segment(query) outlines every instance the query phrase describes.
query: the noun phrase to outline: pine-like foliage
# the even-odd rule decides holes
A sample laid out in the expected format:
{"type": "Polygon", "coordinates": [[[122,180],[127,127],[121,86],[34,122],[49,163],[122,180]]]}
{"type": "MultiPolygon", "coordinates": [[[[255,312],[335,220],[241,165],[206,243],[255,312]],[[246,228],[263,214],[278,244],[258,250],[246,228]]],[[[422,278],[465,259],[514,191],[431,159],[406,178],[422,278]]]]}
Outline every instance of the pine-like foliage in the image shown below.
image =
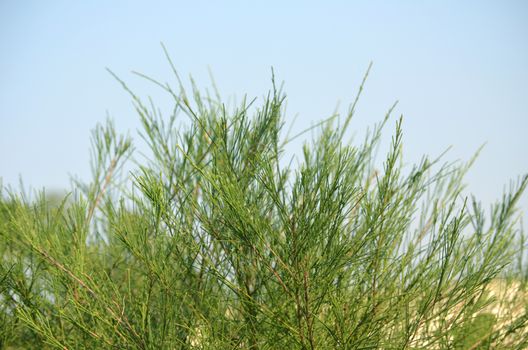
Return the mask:
{"type": "Polygon", "coordinates": [[[528,183],[524,176],[485,214],[478,201],[463,192],[463,177],[470,164],[449,163],[427,157],[412,167],[402,165],[402,119],[396,121],[391,146],[380,168],[373,157],[390,113],[358,144],[344,140],[357,100],[346,116],[329,118],[310,130],[313,136],[292,163],[284,154],[292,138],[283,131],[284,95],[275,86],[260,106],[245,102],[233,109],[193,87],[190,98],[181,87],[175,91],[168,85],[153,81],[174,99],[174,114],[165,118],[129,90],[143,127],[141,134],[152,152],[146,161],[135,155],[130,162],[133,151],[131,138],[119,136],[110,122],[93,131],[93,180],[86,185],[76,181],[71,194],[57,203],[42,194],[32,201],[15,191],[4,189],[0,206],[0,349],[461,349],[518,348],[526,347],[528,314],[522,248],[524,242],[514,205],[528,183]],[[134,170],[122,172],[125,162],[134,170]]]}

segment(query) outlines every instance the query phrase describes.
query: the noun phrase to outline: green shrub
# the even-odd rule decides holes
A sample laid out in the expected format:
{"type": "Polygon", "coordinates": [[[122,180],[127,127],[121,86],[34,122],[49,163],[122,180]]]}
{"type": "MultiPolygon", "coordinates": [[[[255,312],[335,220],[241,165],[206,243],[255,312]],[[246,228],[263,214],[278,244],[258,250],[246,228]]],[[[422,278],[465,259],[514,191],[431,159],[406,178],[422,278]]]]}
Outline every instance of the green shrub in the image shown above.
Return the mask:
{"type": "Polygon", "coordinates": [[[488,313],[483,313],[475,316],[474,320],[468,320],[454,335],[455,349],[465,350],[468,349],[489,349],[491,345],[491,337],[496,320],[495,315],[488,313]]]}
{"type": "Polygon", "coordinates": [[[485,215],[476,199],[464,196],[463,177],[470,165],[426,158],[412,167],[402,166],[402,119],[397,120],[391,146],[381,169],[376,169],[374,154],[392,110],[358,145],[344,140],[358,98],[346,116],[327,119],[315,128],[319,131],[293,163],[284,154],[291,139],[283,130],[284,96],[275,86],[260,106],[245,102],[230,111],[222,102],[193,88],[191,99],[182,88],[176,91],[166,84],[155,82],[174,99],[174,114],[165,118],[129,90],[143,127],[142,135],[152,151],[149,159],[134,158],[136,166],[129,176],[121,168],[133,154],[132,139],[118,135],[110,122],[93,130],[93,181],[87,184],[77,181],[69,197],[52,206],[43,192],[33,201],[5,188],[0,206],[0,335],[0,348],[69,349],[419,349],[470,349],[485,335],[477,346],[522,348],[526,343],[528,315],[525,308],[500,319],[482,311],[495,301],[486,292],[490,283],[503,275],[520,282],[523,266],[511,264],[519,255],[516,202],[528,183],[526,175],[485,215]]]}

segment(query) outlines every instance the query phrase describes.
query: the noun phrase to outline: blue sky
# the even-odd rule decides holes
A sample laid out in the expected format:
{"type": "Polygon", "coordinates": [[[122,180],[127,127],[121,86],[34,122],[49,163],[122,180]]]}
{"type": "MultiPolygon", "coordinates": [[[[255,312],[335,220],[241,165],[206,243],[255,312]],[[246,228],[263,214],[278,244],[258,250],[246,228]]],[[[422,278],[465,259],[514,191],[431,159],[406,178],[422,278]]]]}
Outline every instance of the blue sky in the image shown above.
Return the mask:
{"type": "MultiPolygon", "coordinates": [[[[150,95],[163,106],[166,101],[160,91],[129,72],[135,70],[166,81],[173,80],[159,43],[166,45],[182,76],[192,74],[200,86],[209,86],[208,67],[212,70],[223,96],[262,97],[270,87],[270,66],[274,68],[288,95],[287,120],[298,114],[295,128],[299,130],[331,114],[339,103],[343,111],[353,97],[364,72],[371,60],[374,65],[352,127],[359,135],[369,126],[380,120],[394,100],[400,101],[394,116],[404,115],[404,146],[408,163],[418,160],[422,154],[436,155],[453,145],[445,160],[467,159],[486,141],[486,146],[467,178],[469,189],[488,203],[499,197],[505,183],[528,171],[528,3],[524,1],[265,1],[259,2],[221,1],[143,1],[18,1],[2,0],[0,6],[0,173],[4,184],[17,184],[20,175],[26,186],[56,189],[69,187],[69,174],[89,178],[89,131],[109,113],[120,131],[135,133],[139,125],[128,96],[105,70],[108,66],[142,96],[150,95]]],[[[526,195],[521,203],[525,212],[528,205],[526,195]]]]}

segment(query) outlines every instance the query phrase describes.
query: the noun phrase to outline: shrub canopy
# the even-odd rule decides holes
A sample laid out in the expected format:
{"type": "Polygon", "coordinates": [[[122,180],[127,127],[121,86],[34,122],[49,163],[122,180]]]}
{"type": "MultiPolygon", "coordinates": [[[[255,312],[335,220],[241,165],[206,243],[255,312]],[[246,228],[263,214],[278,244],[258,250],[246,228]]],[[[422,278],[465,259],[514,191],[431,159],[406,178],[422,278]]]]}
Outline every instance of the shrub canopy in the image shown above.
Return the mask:
{"type": "Polygon", "coordinates": [[[33,202],[15,191],[4,189],[0,206],[0,348],[119,349],[443,349],[512,348],[526,346],[528,314],[521,248],[524,244],[519,228],[515,206],[528,181],[525,175],[486,214],[476,198],[464,196],[463,177],[471,164],[445,163],[442,158],[425,157],[411,168],[402,163],[402,118],[396,120],[391,145],[381,168],[377,169],[374,154],[392,110],[357,144],[344,139],[355,109],[356,98],[347,115],[332,117],[309,129],[313,135],[292,163],[285,156],[285,148],[293,138],[283,131],[284,95],[273,83],[273,89],[259,106],[245,102],[231,110],[217,98],[203,94],[194,86],[191,93],[154,81],[174,99],[174,113],[166,118],[123,85],[130,94],[142,124],[141,134],[152,152],[146,160],[135,156],[130,176],[121,169],[134,152],[131,138],[117,134],[111,122],[97,127],[93,132],[92,181],[86,184],[76,180],[70,196],[54,202],[43,192],[33,202]],[[503,290],[516,290],[513,297],[503,298],[489,287],[500,282],[503,290]]]}

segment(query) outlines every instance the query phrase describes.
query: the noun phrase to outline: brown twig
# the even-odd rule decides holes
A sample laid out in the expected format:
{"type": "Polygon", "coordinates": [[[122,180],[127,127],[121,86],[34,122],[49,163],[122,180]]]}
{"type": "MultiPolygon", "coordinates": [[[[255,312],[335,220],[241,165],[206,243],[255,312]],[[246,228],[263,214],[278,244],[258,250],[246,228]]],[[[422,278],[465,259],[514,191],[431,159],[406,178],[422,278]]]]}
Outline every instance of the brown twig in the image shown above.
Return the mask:
{"type": "Polygon", "coordinates": [[[94,214],[95,210],[98,206],[111,180],[112,175],[115,170],[117,162],[117,158],[113,158],[106,173],[108,174],[105,177],[103,185],[88,212],[87,218],[87,222],[90,222],[94,214]]]}

